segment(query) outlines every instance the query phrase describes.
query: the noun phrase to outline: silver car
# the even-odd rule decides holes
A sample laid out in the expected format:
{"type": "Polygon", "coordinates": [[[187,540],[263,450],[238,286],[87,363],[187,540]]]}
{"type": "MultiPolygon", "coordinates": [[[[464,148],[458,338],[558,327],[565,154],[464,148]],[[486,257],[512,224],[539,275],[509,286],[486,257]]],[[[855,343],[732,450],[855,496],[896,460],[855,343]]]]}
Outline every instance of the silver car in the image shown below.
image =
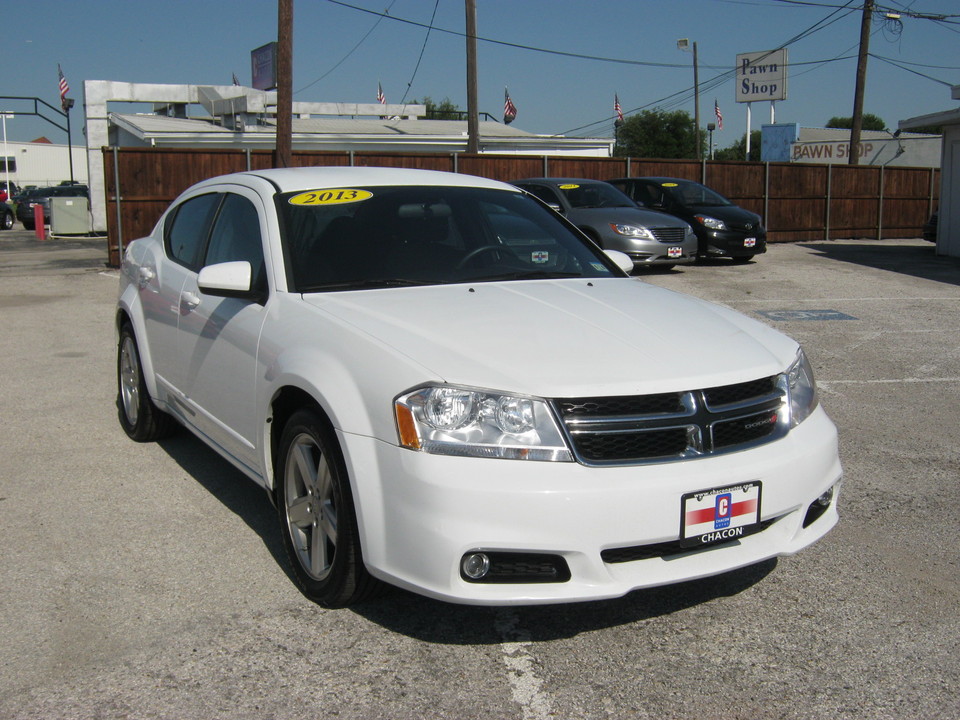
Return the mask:
{"type": "Polygon", "coordinates": [[[697,239],[691,226],[682,220],[658,211],[639,208],[635,202],[608,183],[595,180],[571,178],[532,178],[513,182],[516,186],[534,195],[557,211],[602,248],[622,251],[632,258],[635,268],[652,265],[666,270],[676,265],[694,263],[697,252],[697,239]]]}

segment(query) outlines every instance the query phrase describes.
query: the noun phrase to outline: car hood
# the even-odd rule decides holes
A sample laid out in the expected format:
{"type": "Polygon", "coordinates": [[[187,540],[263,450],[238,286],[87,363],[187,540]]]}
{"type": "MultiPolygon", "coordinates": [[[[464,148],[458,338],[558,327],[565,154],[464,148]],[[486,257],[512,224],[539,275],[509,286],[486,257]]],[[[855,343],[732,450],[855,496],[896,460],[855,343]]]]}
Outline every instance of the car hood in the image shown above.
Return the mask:
{"type": "Polygon", "coordinates": [[[672,215],[655,210],[630,207],[615,207],[611,208],[571,208],[566,214],[567,219],[578,225],[588,225],[602,226],[610,223],[631,224],[637,224],[647,227],[687,227],[686,222],[672,215]]]}
{"type": "Polygon", "coordinates": [[[579,279],[467,284],[305,295],[303,300],[330,319],[377,339],[379,347],[407,358],[434,375],[423,379],[550,397],[616,394],[643,394],[723,385],[784,372],[796,355],[797,343],[768,327],[726,308],[630,279],[579,279]]]}
{"type": "Polygon", "coordinates": [[[692,216],[699,214],[706,215],[739,226],[749,223],[760,224],[761,216],[737,206],[722,206],[710,205],[702,206],[696,205],[694,206],[685,206],[684,210],[692,216]]]}

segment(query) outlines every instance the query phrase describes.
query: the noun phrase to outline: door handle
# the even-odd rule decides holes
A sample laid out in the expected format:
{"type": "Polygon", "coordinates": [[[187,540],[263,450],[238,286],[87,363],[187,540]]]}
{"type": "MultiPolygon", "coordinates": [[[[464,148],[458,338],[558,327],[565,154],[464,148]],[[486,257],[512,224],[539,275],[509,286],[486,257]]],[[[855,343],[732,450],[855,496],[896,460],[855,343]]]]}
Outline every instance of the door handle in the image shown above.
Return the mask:
{"type": "Polygon", "coordinates": [[[199,305],[201,300],[199,296],[189,291],[184,291],[181,297],[181,306],[186,308],[187,312],[194,309],[199,305]]]}

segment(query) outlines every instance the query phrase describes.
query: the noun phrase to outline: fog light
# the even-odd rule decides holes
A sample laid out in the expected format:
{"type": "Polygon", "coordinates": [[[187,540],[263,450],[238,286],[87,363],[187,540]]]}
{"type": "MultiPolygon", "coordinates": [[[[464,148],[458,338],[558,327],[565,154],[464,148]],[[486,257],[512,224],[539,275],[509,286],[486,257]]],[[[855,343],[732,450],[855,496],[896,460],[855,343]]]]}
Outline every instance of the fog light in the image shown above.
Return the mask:
{"type": "Polygon", "coordinates": [[[819,497],[816,501],[816,503],[824,507],[829,506],[833,499],[834,493],[834,488],[832,487],[819,497]]]}
{"type": "Polygon", "coordinates": [[[490,568],[490,559],[485,553],[469,553],[463,557],[461,564],[461,570],[465,577],[474,580],[479,580],[486,576],[490,568]]]}

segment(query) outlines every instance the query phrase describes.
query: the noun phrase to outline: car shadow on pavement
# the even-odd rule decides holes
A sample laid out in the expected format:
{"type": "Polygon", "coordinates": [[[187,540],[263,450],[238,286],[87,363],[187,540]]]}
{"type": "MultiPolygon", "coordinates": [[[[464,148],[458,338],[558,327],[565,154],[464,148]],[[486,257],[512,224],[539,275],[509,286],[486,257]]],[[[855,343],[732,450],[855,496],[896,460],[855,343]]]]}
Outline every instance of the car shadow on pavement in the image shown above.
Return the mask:
{"type": "Polygon", "coordinates": [[[390,589],[382,596],[352,608],[357,614],[391,631],[429,643],[459,645],[495,645],[507,642],[538,642],[570,638],[581,634],[662,617],[724,597],[736,595],[757,584],[775,569],[778,560],[774,559],[714,577],[667,586],[631,592],[624,597],[610,600],[554,605],[499,607],[481,607],[449,604],[397,589],[390,589]]]}
{"type": "Polygon", "coordinates": [[[846,243],[842,241],[818,242],[802,242],[797,244],[815,251],[830,259],[908,275],[919,278],[960,286],[960,259],[952,257],[936,255],[935,246],[931,244],[904,244],[889,240],[872,243],[846,243]]]}
{"type": "Polygon", "coordinates": [[[161,440],[157,443],[176,463],[228,509],[234,513],[259,535],[266,547],[293,583],[294,577],[288,563],[275,511],[266,492],[201,441],[182,428],[173,435],[161,440]]]}

